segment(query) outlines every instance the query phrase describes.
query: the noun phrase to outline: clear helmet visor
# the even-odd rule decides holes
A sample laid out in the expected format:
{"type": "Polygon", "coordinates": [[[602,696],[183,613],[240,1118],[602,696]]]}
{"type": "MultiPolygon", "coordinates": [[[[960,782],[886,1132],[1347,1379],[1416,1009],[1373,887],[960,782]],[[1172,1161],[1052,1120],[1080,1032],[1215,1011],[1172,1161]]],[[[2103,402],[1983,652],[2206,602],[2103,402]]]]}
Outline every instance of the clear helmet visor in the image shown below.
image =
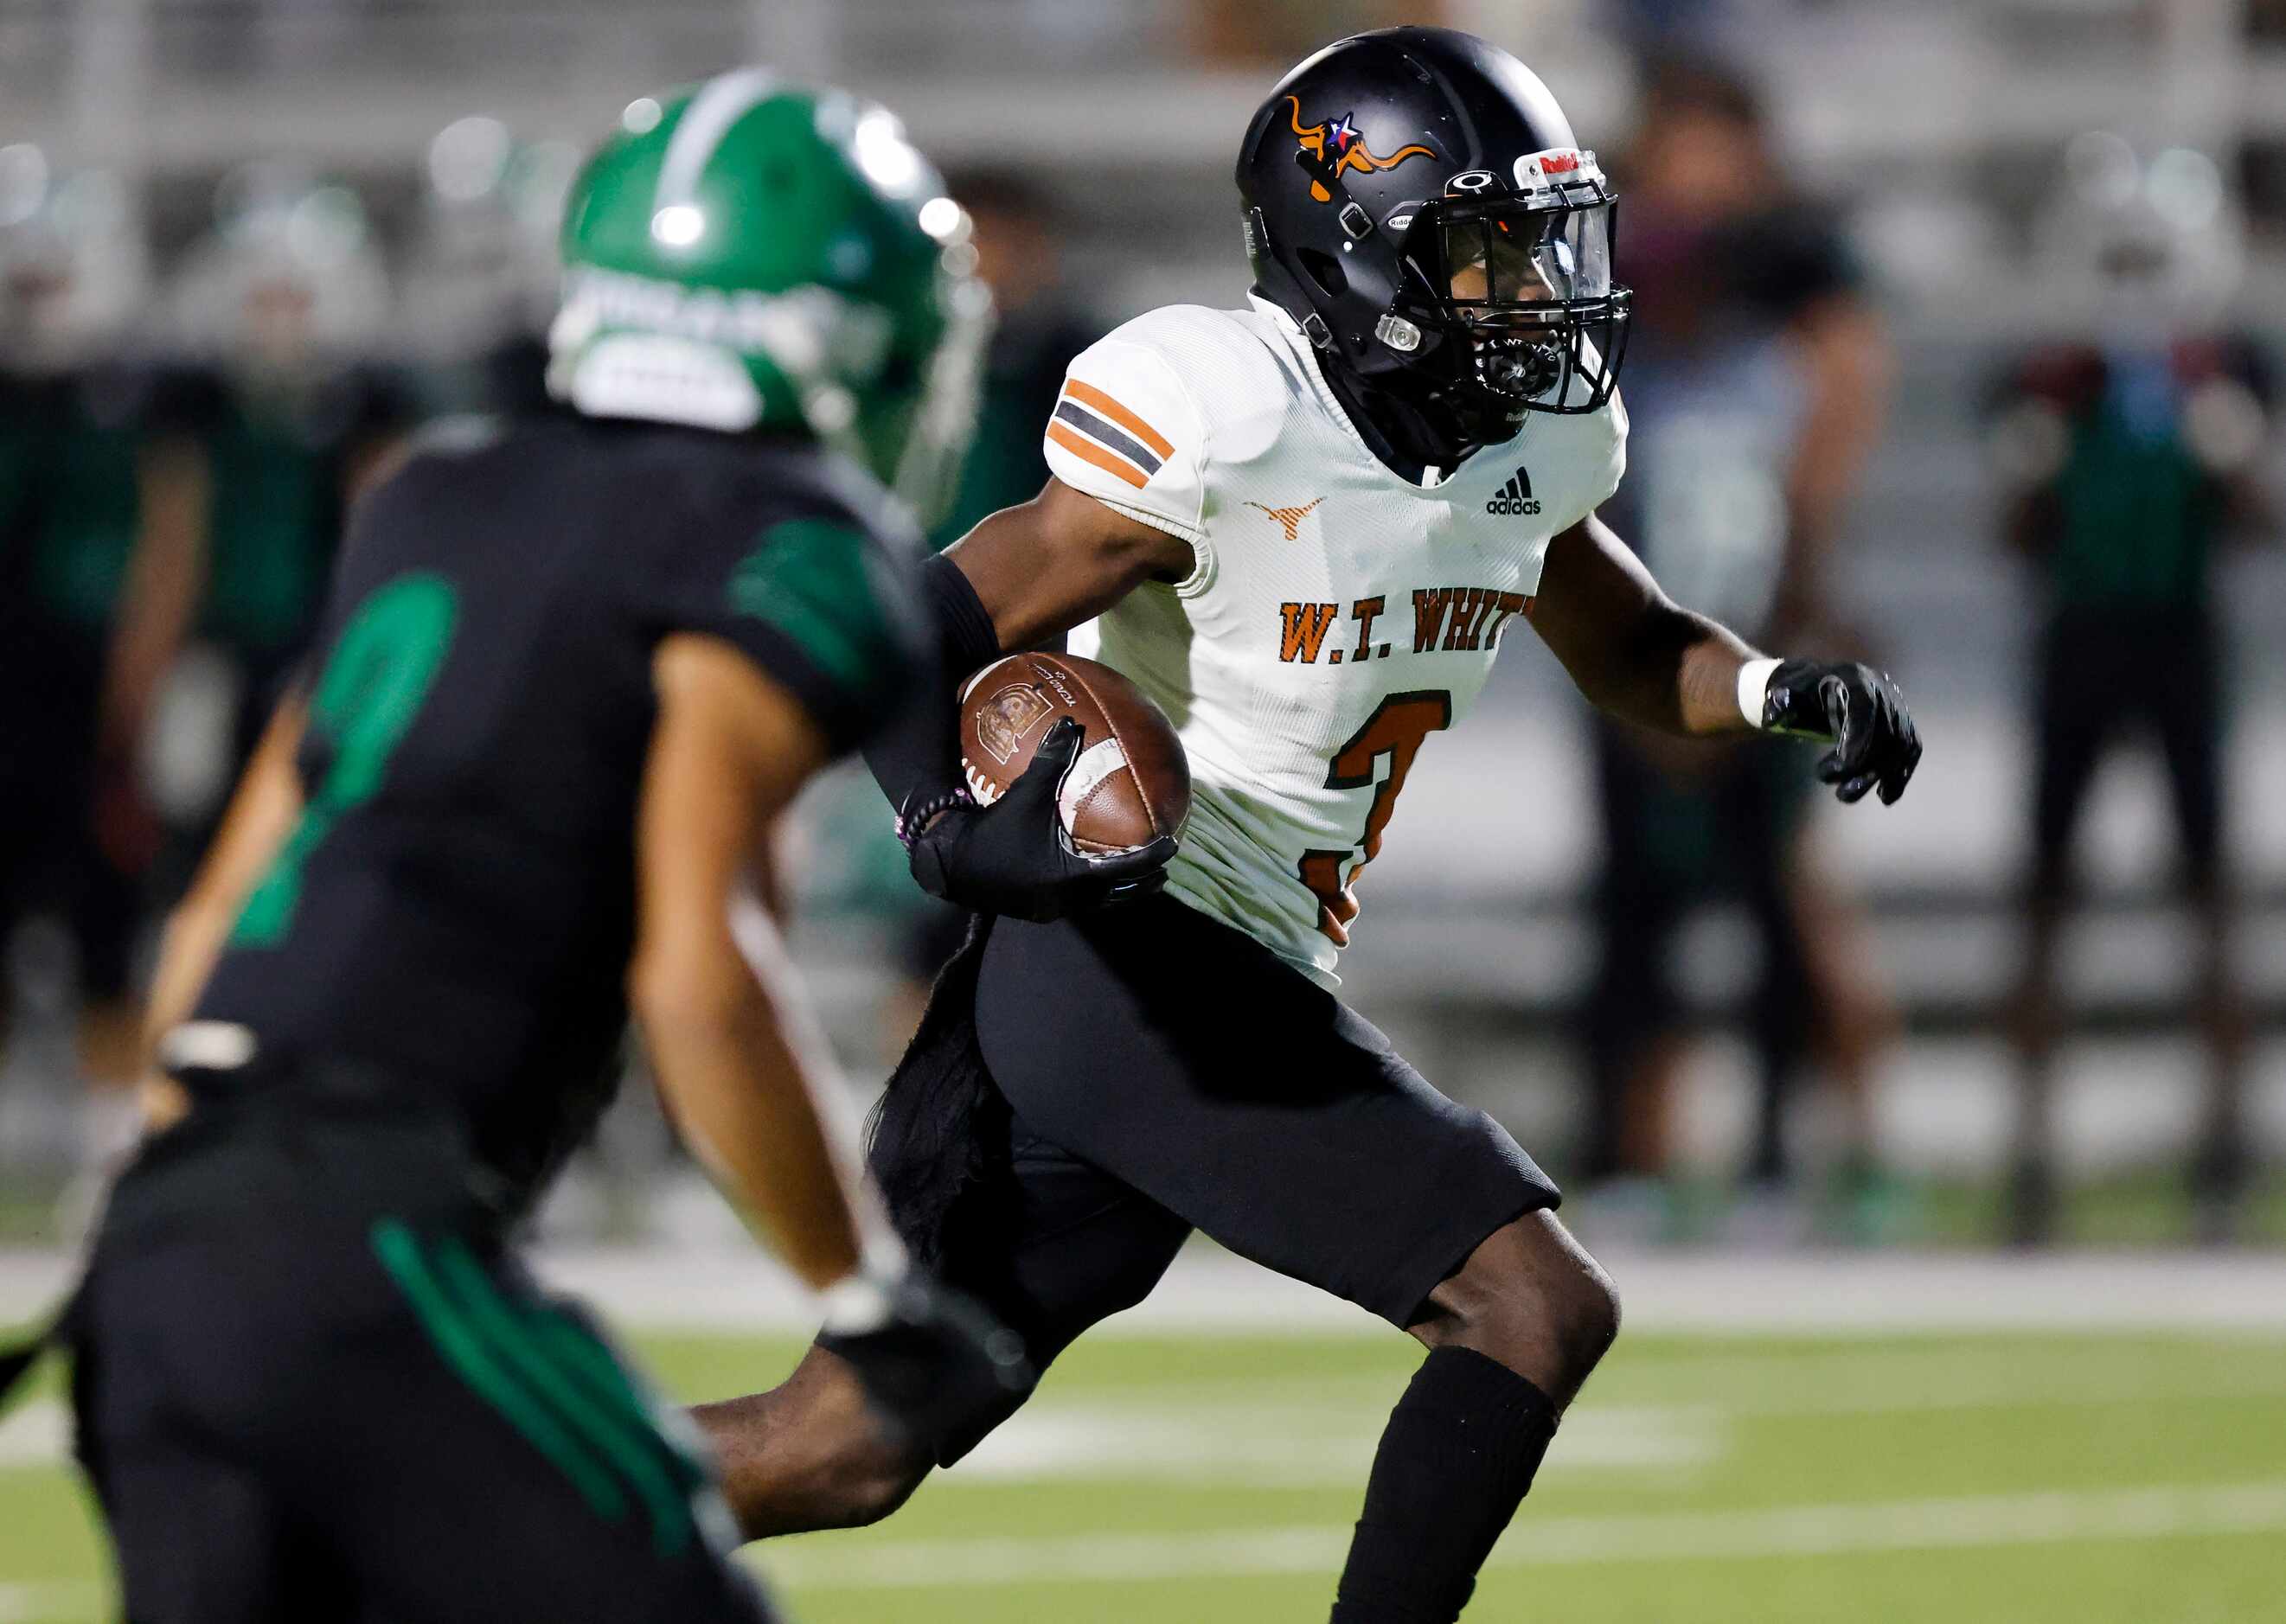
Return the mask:
{"type": "Polygon", "coordinates": [[[1597,301],[1608,298],[1612,291],[1612,205],[1608,202],[1556,209],[1528,209],[1517,203],[1500,202],[1448,209],[1439,223],[1440,278],[1453,303],[1465,311],[1485,312],[1597,301]]]}
{"type": "Polygon", "coordinates": [[[1570,414],[1598,410],[1609,399],[1624,351],[1631,296],[1612,280],[1616,201],[1599,178],[1541,188],[1531,195],[1448,195],[1422,207],[1407,234],[1407,287],[1392,315],[1433,325],[1446,335],[1438,366],[1454,368],[1506,413],[1535,410],[1570,414]]]}

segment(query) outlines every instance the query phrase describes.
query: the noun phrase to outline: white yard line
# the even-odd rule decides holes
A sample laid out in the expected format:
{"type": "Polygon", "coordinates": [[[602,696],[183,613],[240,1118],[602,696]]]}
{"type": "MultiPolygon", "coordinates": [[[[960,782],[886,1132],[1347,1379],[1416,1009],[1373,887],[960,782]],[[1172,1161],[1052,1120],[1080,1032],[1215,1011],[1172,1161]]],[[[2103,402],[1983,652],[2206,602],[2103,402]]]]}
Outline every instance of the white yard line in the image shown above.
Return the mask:
{"type": "MultiPolygon", "coordinates": [[[[1888,1334],[1902,1331],[2095,1330],[2286,1330],[2286,1256],[2253,1253],[2071,1254],[2030,1257],[2004,1255],[1618,1253],[1604,1258],[1620,1287],[1630,1329],[1711,1334],[1888,1334]]],[[[777,1265],[756,1250],[543,1249],[540,1271],[621,1323],[654,1328],[802,1333],[815,1325],[815,1307],[777,1265]]],[[[1186,1250],[1159,1289],[1139,1308],[1113,1318],[1098,1335],[1208,1332],[1239,1335],[1352,1330],[1386,1334],[1381,1323],[1353,1306],[1202,1244],[1186,1250]]],[[[70,1260],[57,1253],[0,1250],[0,1326],[41,1313],[69,1282],[70,1260]]]]}
{"type": "MultiPolygon", "coordinates": [[[[0,1420],[0,1470],[54,1464],[68,1458],[72,1428],[68,1411],[63,1403],[50,1398],[20,1404],[0,1420]]],[[[0,1621],[6,1619],[5,1611],[0,1611],[0,1621]]]]}
{"type": "MultiPolygon", "coordinates": [[[[2286,1259],[2274,1255],[2069,1255],[2054,1257],[1830,1254],[1778,1257],[1699,1253],[1607,1256],[1634,1329],[1703,1333],[1891,1334],[1898,1331],[2239,1329],[2286,1332],[2286,1259]]],[[[665,1328],[805,1330],[813,1311],[772,1262],[752,1252],[586,1252],[544,1253],[542,1271],[623,1322],[665,1328]]],[[[1110,1320],[1098,1335],[1210,1332],[1230,1335],[1355,1331],[1386,1335],[1382,1323],[1358,1308],[1209,1247],[1193,1246],[1143,1306],[1110,1320]]]]}
{"type": "Polygon", "coordinates": [[[14,1582],[0,1581],[0,1624],[81,1624],[96,1617],[108,1594],[104,1587],[89,1581],[55,1581],[14,1582]]]}
{"type": "MultiPolygon", "coordinates": [[[[1249,1403],[1242,1394],[1200,1407],[1094,1401],[1094,1395],[1036,1401],[995,1431],[944,1478],[952,1487],[1074,1480],[1105,1483],[1175,1482],[1224,1488],[1325,1488],[1363,1485],[1389,1406],[1402,1383],[1390,1383],[1376,1399],[1351,1404],[1249,1403]]],[[[1721,1455],[1728,1430],[1723,1415],[1709,1407],[1580,1407],[1569,1414],[1548,1462],[1550,1471],[1656,1472],[1664,1481],[1711,1464],[1721,1455]]]]}
{"type": "MultiPolygon", "coordinates": [[[[1490,1557],[1493,1567],[1834,1555],[2286,1531],[2286,1479],[2221,1486],[2176,1486],[1785,1507],[1753,1511],[1523,1518],[1490,1557]]],[[[1344,1525],[1303,1525],[1163,1534],[1123,1534],[809,1543],[761,1549],[761,1565],[770,1575],[798,1587],[827,1589],[933,1588],[1037,1582],[1113,1582],[1335,1572],[1343,1558],[1351,1532],[1344,1525]]]]}
{"type": "MultiPolygon", "coordinates": [[[[1713,1460],[1733,1423],[1752,1419],[2260,1399],[2286,1396],[2286,1363],[2234,1371],[2223,1379],[2053,1364],[2028,1368],[2020,1359],[1969,1348],[1854,1344],[1772,1360],[1716,1353],[1677,1369],[1672,1395],[1599,1402],[1593,1384],[1559,1431],[1552,1463],[1572,1470],[1680,1469],[1713,1460]]],[[[946,1478],[951,1484],[1078,1478],[1110,1481],[1159,1478],[1257,1486],[1305,1486],[1361,1479],[1386,1412],[1404,1386],[1402,1373],[1207,1380],[1118,1388],[1049,1386],[946,1478]]],[[[20,1405],[0,1420],[0,1470],[58,1464],[68,1455],[71,1421],[61,1400],[43,1398],[20,1405]]]]}

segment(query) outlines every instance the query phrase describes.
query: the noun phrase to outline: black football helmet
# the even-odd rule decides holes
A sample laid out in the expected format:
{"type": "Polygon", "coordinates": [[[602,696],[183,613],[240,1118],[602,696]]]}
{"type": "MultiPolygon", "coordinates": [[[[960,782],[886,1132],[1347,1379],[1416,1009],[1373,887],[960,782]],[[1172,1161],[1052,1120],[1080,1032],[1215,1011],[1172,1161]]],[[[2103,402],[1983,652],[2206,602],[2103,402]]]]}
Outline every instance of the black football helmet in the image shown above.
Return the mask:
{"type": "Polygon", "coordinates": [[[1609,400],[1625,350],[1630,294],[1611,281],[1615,196],[1592,152],[1580,150],[1566,116],[1541,81],[1517,58],[1464,32],[1404,26],[1358,35],[1325,48],[1289,72],[1250,121],[1235,170],[1257,292],[1289,312],[1317,346],[1367,388],[1414,386],[1449,400],[1494,439],[1506,437],[1527,411],[1579,414],[1609,400]]]}

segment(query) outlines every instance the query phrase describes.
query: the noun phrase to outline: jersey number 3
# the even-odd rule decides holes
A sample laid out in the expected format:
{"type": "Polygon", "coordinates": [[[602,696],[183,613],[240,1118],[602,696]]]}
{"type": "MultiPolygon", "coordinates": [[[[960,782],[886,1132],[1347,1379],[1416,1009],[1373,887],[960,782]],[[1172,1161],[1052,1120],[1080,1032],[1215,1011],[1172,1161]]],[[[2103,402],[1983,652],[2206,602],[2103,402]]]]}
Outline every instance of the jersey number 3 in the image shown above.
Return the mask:
{"type": "Polygon", "coordinates": [[[1452,718],[1451,695],[1444,690],[1413,690],[1390,694],[1332,758],[1326,781],[1328,788],[1353,789],[1374,784],[1376,764],[1383,754],[1390,757],[1388,775],[1378,783],[1358,847],[1337,850],[1314,849],[1304,853],[1298,864],[1298,879],[1320,902],[1320,929],[1338,946],[1347,945],[1350,925],[1360,909],[1352,890],[1359,873],[1377,854],[1398,797],[1427,734],[1448,727],[1452,718]]]}
{"type": "Polygon", "coordinates": [[[453,640],[458,612],[457,593],[441,575],[423,572],[397,577],[366,598],[342,633],[309,704],[308,738],[323,745],[329,758],[311,790],[302,816],[240,915],[231,940],[234,946],[275,946],[291,928],[307,859],[343,816],[372,798],[379,790],[390,759],[430,695],[453,640]]]}

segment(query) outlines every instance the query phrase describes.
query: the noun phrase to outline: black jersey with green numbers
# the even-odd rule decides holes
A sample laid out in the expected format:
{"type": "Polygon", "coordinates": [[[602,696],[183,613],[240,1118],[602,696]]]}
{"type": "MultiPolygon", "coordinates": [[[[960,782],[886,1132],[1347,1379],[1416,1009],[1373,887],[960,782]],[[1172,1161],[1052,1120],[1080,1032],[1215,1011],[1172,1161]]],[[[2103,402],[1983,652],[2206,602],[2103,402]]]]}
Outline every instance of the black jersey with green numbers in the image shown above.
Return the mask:
{"type": "Polygon", "coordinates": [[[634,846],[639,790],[655,718],[652,653],[669,635],[697,632],[729,641],[799,699],[839,749],[854,746],[901,696],[921,648],[907,572],[915,548],[870,485],[811,450],[675,428],[587,421],[561,415],[423,450],[358,506],[303,683],[310,715],[298,764],[307,807],[271,869],[251,894],[196,1015],[250,1029],[264,1060],[354,1061],[464,1102],[480,1155],[527,1196],[586,1131],[616,1082],[635,909],[634,846]]]}

